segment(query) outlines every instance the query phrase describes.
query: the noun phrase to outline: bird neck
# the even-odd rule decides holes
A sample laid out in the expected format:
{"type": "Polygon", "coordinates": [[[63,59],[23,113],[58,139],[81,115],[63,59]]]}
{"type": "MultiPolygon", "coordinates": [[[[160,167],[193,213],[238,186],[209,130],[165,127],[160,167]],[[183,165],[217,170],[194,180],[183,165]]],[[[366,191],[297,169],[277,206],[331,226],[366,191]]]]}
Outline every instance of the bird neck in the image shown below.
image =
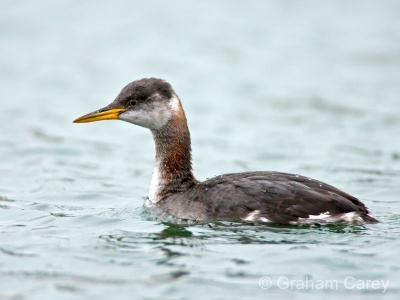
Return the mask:
{"type": "Polygon", "coordinates": [[[149,197],[150,201],[155,203],[172,194],[183,192],[190,188],[197,182],[192,173],[191,154],[191,145],[190,134],[184,112],[180,103],[179,99],[175,99],[178,103],[172,116],[168,122],[160,129],[156,130],[152,130],[156,151],[155,165],[150,188],[149,197]]]}

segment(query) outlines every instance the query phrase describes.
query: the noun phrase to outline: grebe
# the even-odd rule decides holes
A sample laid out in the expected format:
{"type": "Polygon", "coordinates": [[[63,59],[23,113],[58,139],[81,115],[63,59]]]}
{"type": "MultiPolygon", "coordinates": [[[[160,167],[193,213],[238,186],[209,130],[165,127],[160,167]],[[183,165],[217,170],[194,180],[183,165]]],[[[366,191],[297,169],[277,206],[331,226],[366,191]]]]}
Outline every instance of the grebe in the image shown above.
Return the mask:
{"type": "Polygon", "coordinates": [[[76,119],[73,123],[81,123],[105,120],[118,119],[150,129],[154,139],[156,150],[155,165],[148,197],[152,207],[164,214],[184,220],[222,221],[220,220],[238,221],[269,222],[283,224],[308,224],[347,223],[359,225],[366,223],[378,223],[376,219],[370,215],[366,206],[358,199],[326,183],[299,175],[277,172],[265,172],[261,171],[225,174],[200,182],[192,174],[190,135],[184,111],[179,98],[169,83],[161,79],[153,78],[144,78],[127,84],[112,103],[105,107],[76,119]]]}

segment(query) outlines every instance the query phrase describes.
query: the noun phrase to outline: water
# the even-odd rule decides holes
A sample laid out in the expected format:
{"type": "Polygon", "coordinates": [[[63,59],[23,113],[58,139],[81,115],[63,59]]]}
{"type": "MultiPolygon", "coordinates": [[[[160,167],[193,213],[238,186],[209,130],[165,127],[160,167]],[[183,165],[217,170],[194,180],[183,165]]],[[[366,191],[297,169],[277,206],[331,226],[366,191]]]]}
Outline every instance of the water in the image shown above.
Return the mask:
{"type": "Polygon", "coordinates": [[[0,123],[0,299],[268,299],[316,299],[325,298],[360,299],[397,298],[400,291],[400,259],[398,254],[400,226],[400,6],[398,1],[101,1],[95,3],[78,1],[2,1],[0,13],[1,118],[0,123]],[[266,226],[246,224],[216,224],[184,226],[148,221],[140,213],[150,182],[154,154],[152,138],[146,130],[121,122],[101,122],[89,124],[72,124],[72,119],[108,104],[126,83],[145,76],[163,77],[171,82],[182,100],[188,118],[193,140],[195,174],[200,180],[226,172],[256,170],[276,170],[302,174],[325,181],[361,198],[381,222],[377,225],[329,227],[266,226]]]}

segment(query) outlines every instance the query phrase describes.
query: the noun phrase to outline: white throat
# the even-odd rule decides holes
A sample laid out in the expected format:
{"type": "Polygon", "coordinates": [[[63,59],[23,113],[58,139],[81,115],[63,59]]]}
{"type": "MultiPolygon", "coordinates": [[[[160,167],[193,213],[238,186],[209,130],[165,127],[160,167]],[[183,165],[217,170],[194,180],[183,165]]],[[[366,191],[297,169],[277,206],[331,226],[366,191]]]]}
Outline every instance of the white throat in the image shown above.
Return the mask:
{"type": "Polygon", "coordinates": [[[162,188],[166,185],[166,181],[163,177],[161,163],[163,162],[159,161],[156,161],[153,173],[150,187],[149,194],[148,196],[150,201],[154,204],[155,204],[161,200],[161,196],[160,194],[162,190],[162,188]]]}

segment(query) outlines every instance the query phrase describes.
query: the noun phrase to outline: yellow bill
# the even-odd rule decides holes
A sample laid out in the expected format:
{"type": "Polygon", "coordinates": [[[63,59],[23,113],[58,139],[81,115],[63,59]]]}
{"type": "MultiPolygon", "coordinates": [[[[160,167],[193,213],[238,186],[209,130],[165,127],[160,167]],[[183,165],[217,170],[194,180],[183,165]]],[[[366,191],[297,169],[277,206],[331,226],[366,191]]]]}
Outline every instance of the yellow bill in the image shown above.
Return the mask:
{"type": "Polygon", "coordinates": [[[118,108],[116,109],[112,109],[90,113],[80,117],[73,121],[73,123],[82,123],[98,121],[107,120],[118,119],[120,114],[127,110],[124,108],[118,108]]]}

